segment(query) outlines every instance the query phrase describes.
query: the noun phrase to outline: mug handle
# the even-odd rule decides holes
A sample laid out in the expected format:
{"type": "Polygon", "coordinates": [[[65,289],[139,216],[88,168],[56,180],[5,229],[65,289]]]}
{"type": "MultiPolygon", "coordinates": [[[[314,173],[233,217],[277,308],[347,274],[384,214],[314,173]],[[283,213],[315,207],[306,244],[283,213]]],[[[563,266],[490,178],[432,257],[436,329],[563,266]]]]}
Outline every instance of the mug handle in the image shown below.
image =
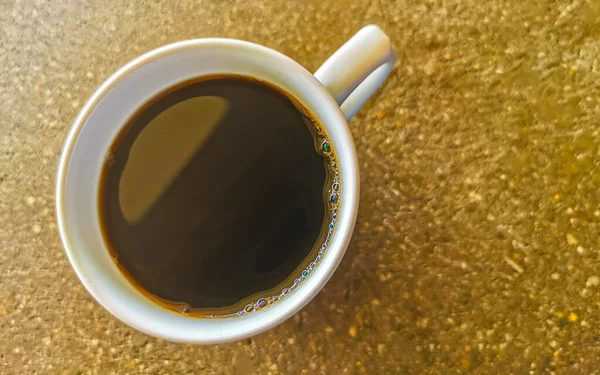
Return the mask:
{"type": "Polygon", "coordinates": [[[378,27],[374,25],[367,25],[360,30],[323,63],[314,75],[332,95],[340,106],[346,120],[350,120],[355,114],[376,91],[380,87],[392,70],[396,59],[396,54],[387,35],[378,27]]]}

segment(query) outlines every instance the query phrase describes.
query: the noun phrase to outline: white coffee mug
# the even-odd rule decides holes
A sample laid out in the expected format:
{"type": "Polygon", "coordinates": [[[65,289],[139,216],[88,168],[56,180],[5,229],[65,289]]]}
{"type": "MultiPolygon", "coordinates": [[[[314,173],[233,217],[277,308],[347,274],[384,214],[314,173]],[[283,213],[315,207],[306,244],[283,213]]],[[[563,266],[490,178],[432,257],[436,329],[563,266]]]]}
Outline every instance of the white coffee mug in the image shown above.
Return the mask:
{"type": "Polygon", "coordinates": [[[316,295],[330,278],[340,262],[349,243],[356,219],[359,199],[359,172],[356,153],[347,122],[383,82],[393,68],[395,55],[388,38],[378,27],[371,25],[363,28],[327,60],[314,75],[293,60],[269,48],[240,40],[212,38],[183,41],[165,46],[147,53],[124,66],[102,84],[85,105],[75,121],[66,141],[59,166],[56,202],[60,234],[69,259],[82,283],[96,300],[121,321],[148,334],[177,342],[209,344],[242,339],[259,333],[280,323],[299,310],[316,295]],[[146,102],[160,92],[190,78],[215,74],[236,74],[254,77],[272,84],[295,97],[317,120],[325,129],[337,154],[342,185],[337,226],[329,246],[315,269],[294,291],[277,303],[255,312],[231,318],[208,319],[184,315],[167,309],[148,299],[127,280],[113,261],[101,234],[98,209],[99,182],[105,156],[114,139],[131,115],[146,102]]]}

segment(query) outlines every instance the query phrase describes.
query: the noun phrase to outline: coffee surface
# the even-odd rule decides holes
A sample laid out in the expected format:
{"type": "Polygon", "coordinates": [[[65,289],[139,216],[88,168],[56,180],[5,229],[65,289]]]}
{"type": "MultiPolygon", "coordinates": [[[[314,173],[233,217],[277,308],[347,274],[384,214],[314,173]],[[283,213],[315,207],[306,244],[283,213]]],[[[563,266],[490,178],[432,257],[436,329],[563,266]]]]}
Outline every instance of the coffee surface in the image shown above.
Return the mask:
{"type": "Polygon", "coordinates": [[[326,237],[331,219],[328,189],[333,178],[322,154],[322,140],[315,131],[315,125],[300,107],[283,93],[263,83],[237,76],[224,76],[186,82],[159,95],[138,110],[116,138],[107,157],[101,181],[99,201],[103,234],[120,269],[145,293],[177,310],[202,314],[226,314],[234,312],[263,296],[280,293],[314,257],[326,237]]]}

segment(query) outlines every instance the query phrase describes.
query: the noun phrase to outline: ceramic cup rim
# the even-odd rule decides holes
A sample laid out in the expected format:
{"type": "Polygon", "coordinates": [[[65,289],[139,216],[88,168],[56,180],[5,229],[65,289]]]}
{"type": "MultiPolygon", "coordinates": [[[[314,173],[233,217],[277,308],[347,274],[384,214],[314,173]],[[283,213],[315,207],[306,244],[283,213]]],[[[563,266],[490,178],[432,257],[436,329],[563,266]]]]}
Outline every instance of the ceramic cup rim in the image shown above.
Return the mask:
{"type": "MultiPolygon", "coordinates": [[[[347,248],[356,220],[358,209],[359,185],[359,172],[356,152],[353,141],[344,116],[335,100],[313,75],[298,63],[284,55],[269,48],[249,42],[234,39],[216,38],[206,38],[188,40],[169,44],[146,53],[126,64],[109,77],[92,95],[75,120],[69,132],[60,158],[56,186],[56,207],[59,231],[67,256],[77,275],[90,294],[103,306],[116,317],[127,324],[150,335],[177,342],[209,344],[237,340],[257,334],[280,323],[298,311],[316,296],[332,275],[339,264],[347,248]],[[329,248],[323,257],[324,262],[315,269],[321,269],[319,277],[311,286],[302,285],[290,296],[285,308],[277,310],[277,305],[256,313],[256,317],[246,316],[243,329],[223,330],[223,334],[209,334],[203,335],[201,329],[190,334],[180,331],[170,331],[168,327],[156,326],[139,321],[136,317],[130,317],[104,296],[99,293],[88,280],[77,249],[73,246],[66,217],[67,213],[65,207],[69,198],[65,193],[65,185],[68,177],[69,165],[75,144],[93,110],[103,98],[110,94],[110,90],[119,81],[140,67],[153,61],[164,55],[173,54],[192,48],[206,48],[215,45],[231,48],[242,48],[249,53],[261,54],[264,58],[275,59],[289,70],[289,74],[298,74],[311,77],[305,80],[314,94],[322,97],[321,104],[326,106],[331,120],[323,124],[337,152],[343,187],[341,195],[342,207],[339,214],[338,224],[329,248]],[[271,315],[258,319],[260,314],[270,314],[271,315]]],[[[217,324],[230,324],[241,318],[218,319],[217,324]]],[[[313,113],[312,108],[308,107],[309,112],[313,113]]]]}

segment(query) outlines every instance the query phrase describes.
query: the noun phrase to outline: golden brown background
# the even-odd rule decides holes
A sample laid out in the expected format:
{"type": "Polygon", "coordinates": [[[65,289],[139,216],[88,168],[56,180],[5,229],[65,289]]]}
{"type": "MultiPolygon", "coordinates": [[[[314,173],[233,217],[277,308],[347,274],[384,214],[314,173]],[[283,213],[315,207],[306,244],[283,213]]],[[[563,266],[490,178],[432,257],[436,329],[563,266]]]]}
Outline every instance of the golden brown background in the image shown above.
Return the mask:
{"type": "Polygon", "coordinates": [[[600,2],[593,0],[380,0],[240,1],[2,0],[0,6],[0,373],[6,374],[441,374],[590,374],[600,370],[600,165],[600,2]],[[351,122],[362,171],[361,207],[355,234],[341,267],[319,296],[296,316],[264,334],[232,344],[205,347],[174,344],[148,337],[118,322],[92,300],[80,284],[66,258],[57,233],[53,196],[57,163],[67,131],[83,103],[103,80],[127,61],[158,46],[183,39],[214,36],[239,38],[260,43],[285,53],[312,71],[361,26],[375,22],[390,35],[400,59],[385,87],[351,122]]]}

